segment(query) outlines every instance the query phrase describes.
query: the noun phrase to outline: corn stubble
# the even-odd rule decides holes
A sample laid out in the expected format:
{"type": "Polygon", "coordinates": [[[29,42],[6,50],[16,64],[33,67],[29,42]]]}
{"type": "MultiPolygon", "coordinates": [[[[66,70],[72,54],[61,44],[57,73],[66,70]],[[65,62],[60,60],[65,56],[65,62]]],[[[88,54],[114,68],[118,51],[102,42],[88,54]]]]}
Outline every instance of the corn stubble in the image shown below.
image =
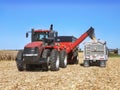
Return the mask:
{"type": "Polygon", "coordinates": [[[25,72],[27,71],[21,72],[20,72],[17,70],[15,61],[6,61],[2,60],[0,63],[0,90],[120,90],[120,58],[109,58],[106,68],[102,68],[95,66],[93,66],[86,68],[80,65],[83,61],[83,55],[81,54],[79,54],[79,64],[77,65],[68,65],[67,68],[64,69],[60,68],[60,70],[56,72],[49,71],[47,72],[37,71],[25,72]]]}
{"type": "Polygon", "coordinates": [[[0,50],[0,61],[7,60],[7,61],[10,60],[15,60],[16,58],[17,53],[18,51],[17,50],[15,51],[4,50],[0,50]]]}

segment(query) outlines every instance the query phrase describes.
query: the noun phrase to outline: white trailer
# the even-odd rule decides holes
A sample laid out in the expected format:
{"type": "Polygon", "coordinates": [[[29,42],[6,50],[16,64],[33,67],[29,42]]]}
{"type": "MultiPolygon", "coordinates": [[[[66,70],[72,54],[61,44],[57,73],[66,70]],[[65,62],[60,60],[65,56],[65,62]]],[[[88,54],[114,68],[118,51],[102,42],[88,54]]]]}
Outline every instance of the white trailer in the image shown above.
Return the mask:
{"type": "Polygon", "coordinates": [[[108,59],[108,50],[106,46],[106,42],[105,41],[97,40],[93,41],[95,40],[90,40],[92,41],[86,42],[84,44],[84,66],[86,67],[90,66],[90,64],[95,62],[99,63],[100,67],[105,67],[106,66],[106,62],[108,59]]]}

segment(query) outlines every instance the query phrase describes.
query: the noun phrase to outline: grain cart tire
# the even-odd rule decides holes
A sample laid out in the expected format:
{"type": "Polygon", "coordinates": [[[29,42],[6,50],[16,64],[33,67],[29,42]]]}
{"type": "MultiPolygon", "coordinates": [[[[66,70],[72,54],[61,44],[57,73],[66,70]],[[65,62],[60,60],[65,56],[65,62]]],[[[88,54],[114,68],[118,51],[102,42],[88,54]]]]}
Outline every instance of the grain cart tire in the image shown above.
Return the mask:
{"type": "Polygon", "coordinates": [[[79,60],[78,55],[78,50],[76,51],[74,51],[73,56],[73,63],[71,64],[78,64],[79,61],[78,58],[79,60]]]}
{"type": "Polygon", "coordinates": [[[75,64],[78,64],[79,63],[79,59],[78,55],[76,56],[75,57],[75,64]]]}
{"type": "Polygon", "coordinates": [[[55,49],[54,48],[51,52],[50,59],[50,70],[53,71],[58,71],[59,69],[59,54],[57,50],[55,49]]]}
{"type": "Polygon", "coordinates": [[[100,63],[100,67],[106,67],[106,61],[105,60],[101,60],[100,63]]]}
{"type": "Polygon", "coordinates": [[[24,70],[23,57],[23,50],[19,50],[21,51],[18,51],[16,59],[16,62],[18,71],[23,71],[24,70]]]}
{"type": "Polygon", "coordinates": [[[47,61],[47,63],[42,64],[42,70],[44,71],[48,71],[49,61],[49,56],[50,50],[48,49],[46,49],[43,51],[42,58],[45,58],[47,61]]]}
{"type": "Polygon", "coordinates": [[[67,55],[66,51],[62,50],[61,52],[60,50],[60,67],[62,68],[66,68],[67,66],[67,55]]]}
{"type": "Polygon", "coordinates": [[[84,67],[89,67],[90,65],[90,64],[89,60],[84,60],[84,67]]]}

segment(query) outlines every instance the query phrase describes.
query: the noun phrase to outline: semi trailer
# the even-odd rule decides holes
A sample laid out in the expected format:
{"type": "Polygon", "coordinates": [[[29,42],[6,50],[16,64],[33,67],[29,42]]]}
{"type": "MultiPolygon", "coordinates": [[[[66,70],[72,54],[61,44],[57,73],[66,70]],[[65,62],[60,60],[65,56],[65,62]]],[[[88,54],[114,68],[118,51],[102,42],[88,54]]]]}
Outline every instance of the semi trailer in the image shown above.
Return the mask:
{"type": "Polygon", "coordinates": [[[99,67],[105,67],[106,66],[106,62],[108,59],[108,50],[106,45],[106,41],[98,40],[90,40],[92,41],[85,42],[84,45],[84,66],[87,67],[94,63],[99,63],[97,64],[101,66],[99,67]]]}

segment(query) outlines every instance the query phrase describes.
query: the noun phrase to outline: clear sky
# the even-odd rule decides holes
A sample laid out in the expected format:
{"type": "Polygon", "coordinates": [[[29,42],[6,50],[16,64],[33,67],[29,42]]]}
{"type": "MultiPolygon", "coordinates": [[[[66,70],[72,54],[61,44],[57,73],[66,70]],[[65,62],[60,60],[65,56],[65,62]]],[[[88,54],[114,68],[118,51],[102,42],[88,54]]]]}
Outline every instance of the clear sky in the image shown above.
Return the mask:
{"type": "MultiPolygon", "coordinates": [[[[0,49],[21,49],[25,47],[23,46],[29,42],[30,42],[30,37],[26,39],[25,34],[26,32],[31,30],[31,28],[40,29],[49,29],[49,24],[54,24],[54,29],[59,32],[59,35],[72,35],[78,37],[87,30],[90,26],[94,27],[97,39],[101,39],[106,41],[107,43],[108,48],[120,48],[120,1],[118,0],[0,0],[0,49]]],[[[84,42],[90,40],[88,37],[84,42]]],[[[80,43],[80,47],[84,46],[80,43]]]]}

